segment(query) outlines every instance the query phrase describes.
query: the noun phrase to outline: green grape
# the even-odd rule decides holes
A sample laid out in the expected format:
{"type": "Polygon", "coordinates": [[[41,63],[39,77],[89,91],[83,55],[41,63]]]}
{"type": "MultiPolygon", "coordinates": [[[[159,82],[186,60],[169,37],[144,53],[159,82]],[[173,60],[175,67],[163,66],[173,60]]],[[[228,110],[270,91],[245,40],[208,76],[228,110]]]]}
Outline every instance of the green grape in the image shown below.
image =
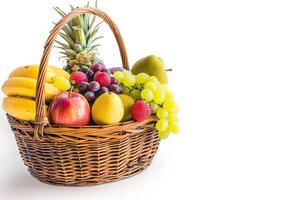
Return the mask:
{"type": "Polygon", "coordinates": [[[165,93],[163,89],[158,89],[160,90],[156,90],[154,93],[154,98],[153,98],[155,103],[160,104],[162,104],[165,99],[165,93]]]}
{"type": "Polygon", "coordinates": [[[145,84],[145,88],[150,90],[155,91],[157,88],[157,83],[151,82],[149,82],[145,84]]]}
{"type": "Polygon", "coordinates": [[[167,117],[169,123],[174,122],[178,122],[178,114],[176,113],[170,113],[169,111],[168,115],[168,119],[167,117]]]}
{"type": "Polygon", "coordinates": [[[132,76],[125,76],[123,79],[123,84],[128,87],[130,87],[134,85],[135,83],[135,77],[131,75],[132,76]]]}
{"type": "Polygon", "coordinates": [[[164,139],[168,138],[169,134],[169,131],[167,130],[165,131],[159,131],[158,134],[160,139],[164,139]]]}
{"type": "Polygon", "coordinates": [[[71,85],[69,80],[63,77],[57,77],[54,81],[53,85],[61,91],[66,91],[70,89],[71,85]]]}
{"type": "Polygon", "coordinates": [[[121,72],[123,75],[123,77],[127,77],[132,76],[132,73],[130,71],[126,70],[125,70],[121,72]]]}
{"type": "Polygon", "coordinates": [[[163,104],[163,106],[166,110],[170,112],[175,112],[176,114],[179,110],[179,109],[176,102],[173,100],[166,100],[163,104]]]}
{"type": "Polygon", "coordinates": [[[139,83],[136,82],[135,85],[136,88],[140,90],[144,89],[143,88],[143,85],[139,83]]]}
{"type": "Polygon", "coordinates": [[[127,87],[123,86],[123,92],[121,93],[129,95],[130,93],[130,89],[127,87]]]}
{"type": "Polygon", "coordinates": [[[161,84],[157,84],[156,90],[163,90],[164,92],[164,89],[161,84]]]}
{"type": "Polygon", "coordinates": [[[163,131],[167,130],[168,126],[168,121],[165,119],[159,119],[156,124],[156,127],[158,131],[163,131]]]}
{"type": "Polygon", "coordinates": [[[141,93],[141,98],[148,102],[149,102],[153,100],[153,95],[152,91],[148,89],[144,89],[141,93]]]}
{"type": "Polygon", "coordinates": [[[152,113],[156,113],[157,111],[158,108],[159,110],[159,105],[153,102],[150,102],[149,104],[151,108],[152,112],[152,113]]]}
{"type": "Polygon", "coordinates": [[[122,82],[124,86],[131,87],[127,84],[129,84],[128,77],[124,76],[122,79],[122,82]],[[125,83],[126,83],[126,84],[125,85],[125,83]]]}
{"type": "Polygon", "coordinates": [[[144,73],[139,73],[136,77],[136,82],[140,84],[145,83],[147,79],[149,76],[148,74],[144,73]]]}
{"type": "Polygon", "coordinates": [[[122,83],[122,80],[124,76],[122,72],[116,71],[118,72],[116,72],[112,75],[117,79],[118,83],[122,83]]]}
{"type": "Polygon", "coordinates": [[[173,133],[179,133],[180,132],[180,128],[178,123],[176,122],[172,122],[168,124],[168,130],[173,133]]]}
{"type": "Polygon", "coordinates": [[[169,117],[168,116],[168,111],[164,108],[158,108],[156,112],[157,117],[161,119],[169,117]]]}
{"type": "Polygon", "coordinates": [[[145,83],[153,82],[154,83],[159,83],[158,79],[154,76],[151,76],[147,78],[145,83]]]}
{"type": "Polygon", "coordinates": [[[167,93],[168,89],[168,85],[164,83],[160,85],[162,86],[162,87],[167,93]]]}
{"type": "Polygon", "coordinates": [[[132,97],[136,100],[140,99],[141,98],[141,94],[140,90],[136,89],[135,89],[130,92],[130,93],[132,97]]]}
{"type": "Polygon", "coordinates": [[[165,99],[168,100],[173,100],[174,98],[174,93],[171,91],[167,91],[165,94],[165,99]]]}

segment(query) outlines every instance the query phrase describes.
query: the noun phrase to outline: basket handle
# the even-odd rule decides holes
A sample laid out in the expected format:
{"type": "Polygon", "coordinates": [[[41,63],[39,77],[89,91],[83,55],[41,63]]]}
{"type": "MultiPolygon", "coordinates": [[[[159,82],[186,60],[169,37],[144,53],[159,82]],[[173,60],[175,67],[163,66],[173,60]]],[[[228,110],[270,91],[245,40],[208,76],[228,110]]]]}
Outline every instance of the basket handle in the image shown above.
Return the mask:
{"type": "Polygon", "coordinates": [[[117,26],[107,14],[101,10],[96,8],[76,8],[62,18],[55,26],[51,32],[48,38],[44,47],[44,51],[41,59],[38,76],[37,82],[36,93],[36,127],[34,133],[34,137],[37,141],[41,141],[44,126],[48,123],[48,119],[45,113],[45,96],[44,92],[45,80],[46,69],[48,64],[49,56],[54,43],[59,33],[65,25],[67,23],[74,18],[82,14],[92,14],[97,16],[103,19],[109,26],[114,35],[118,45],[122,61],[123,67],[129,71],[128,59],[124,43],[121,35],[117,26]]]}

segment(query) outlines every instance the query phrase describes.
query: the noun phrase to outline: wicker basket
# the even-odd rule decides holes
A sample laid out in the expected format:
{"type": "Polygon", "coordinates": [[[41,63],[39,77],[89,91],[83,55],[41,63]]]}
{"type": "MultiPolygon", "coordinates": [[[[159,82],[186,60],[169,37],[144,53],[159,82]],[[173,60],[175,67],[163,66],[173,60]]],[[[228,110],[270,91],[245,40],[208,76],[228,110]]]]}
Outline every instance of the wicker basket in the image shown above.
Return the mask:
{"type": "Polygon", "coordinates": [[[114,125],[100,126],[101,125],[77,127],[50,125],[44,111],[45,109],[44,84],[46,68],[48,61],[49,55],[56,37],[65,24],[73,18],[79,15],[87,13],[101,17],[110,27],[115,37],[118,44],[124,69],[129,69],[127,56],[123,40],[117,27],[107,14],[102,11],[95,8],[82,8],[75,9],[60,20],[53,29],[45,45],[43,54],[40,65],[36,94],[36,122],[31,122],[19,120],[7,114],[10,125],[14,133],[21,156],[30,173],[41,181],[47,183],[63,185],[75,185],[82,186],[114,181],[134,175],[149,166],[159,146],[159,140],[155,125],[157,118],[153,116],[147,120],[140,122],[131,121],[114,125]]]}

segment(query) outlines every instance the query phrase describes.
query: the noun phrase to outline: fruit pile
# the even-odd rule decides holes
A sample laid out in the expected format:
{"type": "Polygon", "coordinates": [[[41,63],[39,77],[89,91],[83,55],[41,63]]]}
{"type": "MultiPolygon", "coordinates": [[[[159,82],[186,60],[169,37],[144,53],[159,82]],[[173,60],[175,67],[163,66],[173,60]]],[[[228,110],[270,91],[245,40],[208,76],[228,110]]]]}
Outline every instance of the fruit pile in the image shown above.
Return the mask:
{"type": "Polygon", "coordinates": [[[102,94],[110,91],[115,93],[118,94],[122,92],[122,88],[118,85],[117,86],[117,81],[115,77],[111,75],[111,73],[110,69],[107,69],[103,63],[98,63],[90,65],[90,68],[84,68],[80,71],[76,71],[72,73],[71,72],[70,78],[72,85],[77,89],[75,90],[79,92],[83,95],[84,95],[88,102],[93,103],[96,98],[102,94]]]}
{"type": "MultiPolygon", "coordinates": [[[[116,124],[122,122],[133,120],[139,122],[146,120],[152,115],[156,115],[158,119],[156,125],[159,135],[161,139],[167,138],[170,132],[177,133],[180,131],[178,123],[178,107],[173,94],[168,88],[168,79],[162,58],[153,55],[143,58],[136,62],[130,71],[118,67],[109,69],[97,57],[97,46],[96,41],[102,37],[95,36],[99,28],[99,24],[95,24],[95,19],[87,14],[83,14],[73,19],[64,27],[63,32],[59,35],[64,42],[58,41],[57,42],[67,63],[63,70],[53,66],[48,66],[46,74],[45,93],[47,115],[50,123],[58,125],[72,125],[81,126],[97,124],[116,124]]],[[[32,65],[18,68],[11,73],[8,80],[2,85],[2,90],[7,96],[3,102],[3,107],[6,112],[12,116],[22,120],[35,121],[35,95],[38,73],[38,65],[32,65]]],[[[64,12],[57,8],[55,9],[60,15],[65,16],[64,12]]]]}
{"type": "MultiPolygon", "coordinates": [[[[132,97],[136,100],[136,101],[132,108],[132,116],[134,120],[138,121],[142,121],[150,117],[151,113],[155,114],[159,119],[156,125],[160,138],[166,138],[169,134],[169,132],[177,133],[179,132],[178,117],[178,106],[174,98],[174,94],[168,89],[167,84],[161,84],[161,83],[156,76],[150,76],[146,73],[143,72],[135,75],[128,71],[121,72],[115,72],[113,77],[116,77],[118,83],[124,88],[123,93],[132,97]]],[[[151,59],[154,57],[152,56],[143,59],[151,59]]]]}

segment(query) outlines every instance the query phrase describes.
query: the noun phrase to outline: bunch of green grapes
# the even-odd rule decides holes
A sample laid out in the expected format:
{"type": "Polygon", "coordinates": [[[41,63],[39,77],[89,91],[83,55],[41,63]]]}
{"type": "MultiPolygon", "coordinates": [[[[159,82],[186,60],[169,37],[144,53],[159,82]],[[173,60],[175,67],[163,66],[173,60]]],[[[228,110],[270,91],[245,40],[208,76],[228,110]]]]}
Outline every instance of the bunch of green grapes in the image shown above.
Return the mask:
{"type": "Polygon", "coordinates": [[[123,93],[132,96],[136,100],[142,99],[146,101],[151,107],[153,113],[156,113],[156,115],[159,119],[157,122],[156,127],[159,132],[159,138],[164,139],[168,137],[170,132],[175,133],[179,133],[180,129],[178,122],[178,115],[179,109],[177,104],[174,99],[174,95],[168,88],[166,84],[161,84],[155,76],[150,76],[145,73],[141,73],[137,75],[133,75],[130,71],[125,71],[120,72],[116,72],[112,75],[117,79],[119,85],[120,83],[123,87],[123,93]]]}

